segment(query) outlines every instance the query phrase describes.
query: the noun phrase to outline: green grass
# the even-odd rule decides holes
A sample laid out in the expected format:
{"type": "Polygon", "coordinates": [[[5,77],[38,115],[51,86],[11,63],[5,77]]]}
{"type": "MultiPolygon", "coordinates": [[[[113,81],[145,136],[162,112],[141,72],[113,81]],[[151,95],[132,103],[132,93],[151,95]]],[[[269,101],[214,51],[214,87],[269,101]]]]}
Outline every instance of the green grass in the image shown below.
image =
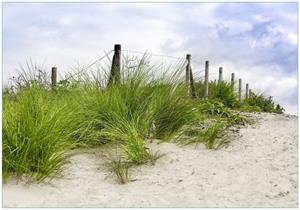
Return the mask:
{"type": "Polygon", "coordinates": [[[128,162],[124,161],[119,157],[117,160],[113,160],[108,163],[107,166],[109,171],[116,177],[117,181],[121,184],[125,184],[129,182],[130,180],[129,169],[131,166],[132,165],[128,162]]]}
{"type": "MultiPolygon", "coordinates": [[[[88,147],[105,144],[112,144],[122,149],[122,160],[110,161],[111,169],[116,175],[120,183],[127,183],[130,166],[149,163],[154,164],[163,154],[149,150],[146,146],[149,137],[165,141],[176,138],[181,132],[198,124],[205,124],[207,119],[219,119],[220,121],[209,125],[205,130],[200,130],[193,134],[189,143],[204,143],[208,149],[218,148],[219,138],[224,130],[230,126],[247,123],[247,119],[232,111],[241,107],[229,83],[223,82],[219,84],[210,81],[210,96],[209,100],[187,98],[185,94],[184,77],[185,67],[181,63],[173,70],[173,74],[168,73],[168,68],[163,71],[161,66],[149,66],[145,57],[140,60],[124,62],[122,68],[122,83],[104,88],[107,77],[85,74],[66,80],[60,81],[55,90],[51,90],[48,76],[34,66],[28,66],[29,72],[25,70],[15,80],[13,85],[3,90],[3,125],[2,130],[3,138],[3,175],[4,179],[11,175],[17,176],[28,175],[40,181],[49,176],[55,175],[68,160],[68,152],[71,148],[83,146],[88,147]]],[[[252,96],[244,102],[244,108],[258,106],[264,111],[274,111],[268,107],[271,102],[261,98],[252,96]]],[[[196,88],[201,93],[201,84],[197,83],[196,88]]],[[[276,109],[281,111],[281,106],[276,109]]],[[[110,70],[110,66],[104,69],[110,70]]]]}
{"type": "Polygon", "coordinates": [[[207,149],[216,149],[220,143],[220,139],[221,135],[225,129],[226,127],[226,123],[219,119],[218,120],[205,124],[206,127],[190,127],[183,132],[183,135],[178,138],[177,141],[182,144],[187,145],[192,144],[196,144],[196,145],[200,143],[205,145],[207,149]]]}
{"type": "Polygon", "coordinates": [[[217,100],[221,102],[227,107],[228,107],[232,108],[237,106],[238,102],[238,97],[237,93],[233,90],[231,83],[224,81],[223,81],[219,83],[216,81],[211,81],[209,84],[209,98],[217,100]]]}
{"type": "Polygon", "coordinates": [[[3,138],[3,173],[5,178],[10,173],[19,176],[26,174],[34,176],[38,179],[43,179],[49,174],[59,169],[66,159],[66,152],[72,145],[71,137],[76,131],[77,120],[80,114],[75,104],[71,107],[63,104],[54,97],[55,93],[52,93],[40,87],[33,85],[19,91],[17,95],[12,99],[8,100],[4,94],[3,100],[3,125],[2,130],[3,138]]]}
{"type": "Polygon", "coordinates": [[[152,165],[155,165],[156,161],[165,155],[165,154],[158,151],[154,152],[150,149],[149,148],[146,152],[146,158],[144,159],[148,160],[146,161],[152,165]]]}
{"type": "Polygon", "coordinates": [[[251,93],[248,99],[245,99],[243,104],[245,105],[241,107],[243,111],[256,112],[260,112],[260,111],[264,112],[268,112],[279,113],[279,114],[283,113],[284,110],[279,104],[275,105],[275,104],[272,97],[271,96],[267,97],[262,94],[259,94],[251,93]]]}

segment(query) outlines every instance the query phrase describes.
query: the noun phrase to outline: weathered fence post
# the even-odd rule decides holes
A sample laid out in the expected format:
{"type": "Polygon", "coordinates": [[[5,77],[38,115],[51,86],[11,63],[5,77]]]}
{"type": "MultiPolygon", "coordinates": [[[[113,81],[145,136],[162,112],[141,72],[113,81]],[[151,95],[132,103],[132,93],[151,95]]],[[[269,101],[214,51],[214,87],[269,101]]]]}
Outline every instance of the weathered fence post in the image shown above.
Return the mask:
{"type": "Polygon", "coordinates": [[[239,97],[239,101],[241,101],[242,97],[242,93],[241,95],[242,91],[242,80],[240,77],[239,82],[238,91],[239,97]]]}
{"type": "Polygon", "coordinates": [[[235,80],[235,74],[233,73],[231,73],[231,91],[234,92],[235,92],[235,86],[234,88],[235,80]]]}
{"type": "Polygon", "coordinates": [[[52,89],[56,89],[55,88],[57,84],[57,67],[52,67],[51,76],[51,81],[52,89]]]}
{"type": "Polygon", "coordinates": [[[186,71],[186,77],[187,81],[186,79],[187,92],[187,96],[189,96],[190,93],[189,92],[191,89],[191,95],[194,99],[195,98],[197,97],[196,90],[194,83],[192,70],[191,65],[191,56],[192,55],[188,54],[186,56],[187,62],[186,71]],[[189,80],[188,82],[188,78],[187,76],[189,76],[189,80]]]}
{"type": "Polygon", "coordinates": [[[186,72],[186,79],[185,83],[186,87],[186,94],[188,98],[190,95],[190,77],[191,73],[190,75],[191,69],[190,71],[191,67],[190,63],[191,61],[191,56],[192,55],[188,54],[186,56],[187,61],[186,72]]]}
{"type": "Polygon", "coordinates": [[[245,98],[248,99],[249,95],[249,84],[247,82],[246,87],[246,93],[245,98]]]}
{"type": "Polygon", "coordinates": [[[209,89],[208,91],[209,87],[208,88],[209,84],[209,61],[206,61],[205,64],[205,74],[204,89],[204,97],[207,98],[208,98],[208,93],[209,89]]]}
{"type": "Polygon", "coordinates": [[[112,63],[110,75],[108,85],[115,84],[120,84],[121,70],[121,46],[120,44],[116,44],[114,47],[114,53],[112,63]]]}
{"type": "Polygon", "coordinates": [[[231,86],[234,87],[235,78],[235,74],[233,72],[231,75],[231,86]]]}
{"type": "Polygon", "coordinates": [[[219,67],[219,78],[218,83],[220,84],[221,83],[223,79],[222,75],[223,71],[223,68],[221,67],[219,67]]]}

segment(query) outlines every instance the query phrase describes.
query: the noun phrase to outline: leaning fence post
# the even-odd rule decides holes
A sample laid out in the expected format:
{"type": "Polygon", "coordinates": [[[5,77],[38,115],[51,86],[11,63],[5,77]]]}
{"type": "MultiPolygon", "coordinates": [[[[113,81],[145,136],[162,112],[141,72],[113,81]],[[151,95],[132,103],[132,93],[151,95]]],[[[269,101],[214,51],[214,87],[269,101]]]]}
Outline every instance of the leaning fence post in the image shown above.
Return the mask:
{"type": "Polygon", "coordinates": [[[190,65],[191,60],[191,56],[192,55],[188,54],[186,56],[187,61],[186,72],[186,79],[185,83],[186,87],[186,94],[188,98],[190,95],[190,77],[191,73],[190,75],[191,69],[190,71],[191,66],[190,65]]]}
{"type": "Polygon", "coordinates": [[[52,67],[51,76],[51,84],[53,90],[56,86],[57,84],[57,67],[52,67]]]}
{"type": "Polygon", "coordinates": [[[220,84],[221,83],[223,79],[222,75],[223,71],[223,68],[221,67],[219,67],[219,78],[218,83],[220,84]]]}
{"type": "Polygon", "coordinates": [[[241,101],[242,97],[241,92],[242,94],[242,80],[240,77],[239,82],[239,86],[237,87],[239,87],[238,91],[240,92],[238,92],[239,96],[239,101],[241,101]]]}
{"type": "Polygon", "coordinates": [[[246,91],[245,98],[248,99],[249,95],[249,84],[247,82],[246,87],[246,91]]]}
{"type": "Polygon", "coordinates": [[[114,84],[120,84],[121,66],[121,46],[120,44],[116,44],[114,47],[114,53],[112,63],[111,71],[108,84],[109,85],[113,83],[114,84]]]}
{"type": "Polygon", "coordinates": [[[207,98],[208,96],[209,86],[208,88],[209,84],[209,61],[206,61],[205,64],[205,74],[204,89],[204,97],[207,98]]]}

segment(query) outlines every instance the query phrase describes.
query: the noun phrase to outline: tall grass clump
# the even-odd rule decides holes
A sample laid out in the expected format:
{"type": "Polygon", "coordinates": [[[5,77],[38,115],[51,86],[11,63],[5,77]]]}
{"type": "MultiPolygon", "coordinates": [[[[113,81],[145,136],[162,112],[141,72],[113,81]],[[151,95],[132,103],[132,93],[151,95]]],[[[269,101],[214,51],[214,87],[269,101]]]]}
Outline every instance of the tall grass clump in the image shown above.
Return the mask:
{"type": "Polygon", "coordinates": [[[14,94],[13,98],[8,98],[6,94],[3,97],[3,125],[2,130],[3,138],[3,174],[5,179],[10,173],[19,177],[24,174],[33,176],[40,180],[51,174],[59,169],[66,159],[66,152],[72,143],[69,141],[76,127],[77,113],[76,107],[69,107],[55,100],[54,94],[43,87],[33,82],[31,84],[24,87],[14,94]]]}
{"type": "Polygon", "coordinates": [[[179,89],[183,87],[173,87],[171,85],[158,87],[156,91],[155,89],[155,93],[160,93],[156,95],[154,100],[155,108],[154,113],[155,133],[154,137],[160,139],[168,139],[175,135],[182,126],[193,123],[195,119],[196,113],[195,109],[193,109],[193,104],[189,99],[185,98],[181,90],[179,89]]]}
{"type": "MultiPolygon", "coordinates": [[[[160,69],[148,65],[145,57],[135,63],[130,65],[124,64],[122,69],[123,75],[121,84],[112,85],[100,91],[92,88],[83,88],[80,94],[81,101],[85,111],[85,122],[93,122],[93,126],[88,131],[95,134],[93,142],[98,143],[108,142],[115,143],[122,146],[125,155],[128,161],[138,165],[147,162],[152,155],[146,150],[145,143],[150,134],[156,138],[163,139],[171,138],[179,129],[187,123],[191,123],[194,113],[190,101],[185,98],[183,86],[178,82],[168,76],[160,69]],[[161,72],[160,77],[157,73],[153,78],[153,72],[161,72]],[[134,70],[129,66],[135,66],[134,70]]],[[[181,74],[180,70],[175,70],[175,74],[181,74]]]]}
{"type": "Polygon", "coordinates": [[[218,100],[223,103],[226,107],[235,107],[238,103],[238,96],[236,92],[234,90],[231,84],[231,83],[224,81],[219,82],[215,81],[211,81],[210,83],[209,81],[209,98],[211,99],[218,100]]]}

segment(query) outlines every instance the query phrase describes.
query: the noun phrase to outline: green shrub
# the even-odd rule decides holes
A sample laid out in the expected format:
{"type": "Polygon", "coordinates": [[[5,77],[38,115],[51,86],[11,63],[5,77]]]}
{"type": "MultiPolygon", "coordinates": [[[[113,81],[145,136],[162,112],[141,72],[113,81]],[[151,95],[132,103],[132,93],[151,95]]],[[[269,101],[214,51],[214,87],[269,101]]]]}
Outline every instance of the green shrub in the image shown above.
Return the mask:
{"type": "Polygon", "coordinates": [[[200,100],[197,107],[200,112],[205,114],[221,116],[222,117],[228,117],[230,114],[230,112],[226,106],[221,102],[217,100],[200,100]]]}
{"type": "Polygon", "coordinates": [[[275,109],[275,113],[281,114],[286,110],[278,104],[277,104],[275,109]]]}
{"type": "Polygon", "coordinates": [[[244,108],[243,106],[244,110],[246,105],[246,108],[251,109],[250,107],[254,107],[255,110],[259,109],[256,107],[259,107],[262,112],[268,112],[281,113],[285,110],[278,104],[279,105],[275,106],[272,96],[266,97],[262,94],[256,94],[252,92],[249,97],[249,98],[244,100],[243,105],[244,103],[244,108]]]}

